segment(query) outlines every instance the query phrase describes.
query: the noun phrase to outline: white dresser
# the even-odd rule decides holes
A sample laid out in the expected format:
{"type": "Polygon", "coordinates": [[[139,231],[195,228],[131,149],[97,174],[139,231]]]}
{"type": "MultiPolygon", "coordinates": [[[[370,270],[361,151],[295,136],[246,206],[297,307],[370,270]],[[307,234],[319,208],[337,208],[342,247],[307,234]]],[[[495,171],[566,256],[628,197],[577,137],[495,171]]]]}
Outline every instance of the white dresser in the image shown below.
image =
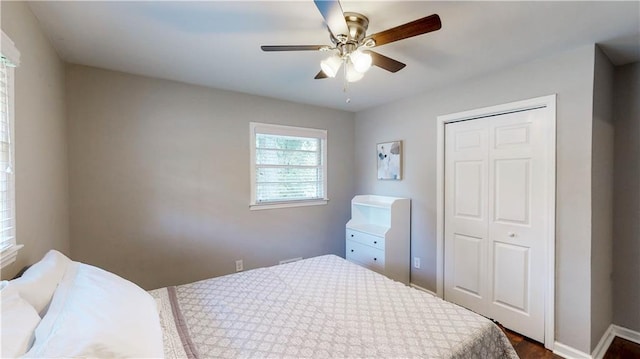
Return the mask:
{"type": "Polygon", "coordinates": [[[390,278],[406,284],[409,284],[410,262],[410,199],[393,197],[370,195],[359,195],[352,198],[351,209],[351,218],[346,226],[346,259],[385,275],[390,278]]]}

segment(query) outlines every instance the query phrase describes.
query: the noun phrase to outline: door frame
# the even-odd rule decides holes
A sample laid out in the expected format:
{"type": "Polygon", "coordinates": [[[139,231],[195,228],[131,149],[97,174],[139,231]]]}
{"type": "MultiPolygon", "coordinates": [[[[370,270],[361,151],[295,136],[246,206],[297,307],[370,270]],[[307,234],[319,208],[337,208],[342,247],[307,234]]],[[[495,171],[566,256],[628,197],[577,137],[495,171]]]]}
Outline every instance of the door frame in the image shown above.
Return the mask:
{"type": "Polygon", "coordinates": [[[544,344],[547,349],[553,350],[555,331],[555,225],[556,185],[556,100],[557,94],[545,96],[493,106],[439,116],[437,118],[437,222],[436,245],[437,267],[436,273],[438,297],[444,298],[444,225],[445,213],[444,209],[445,199],[445,125],[449,123],[470,120],[541,108],[548,108],[544,132],[547,136],[548,154],[547,158],[548,168],[546,183],[548,187],[547,208],[548,218],[547,241],[546,290],[545,297],[544,344]]]}

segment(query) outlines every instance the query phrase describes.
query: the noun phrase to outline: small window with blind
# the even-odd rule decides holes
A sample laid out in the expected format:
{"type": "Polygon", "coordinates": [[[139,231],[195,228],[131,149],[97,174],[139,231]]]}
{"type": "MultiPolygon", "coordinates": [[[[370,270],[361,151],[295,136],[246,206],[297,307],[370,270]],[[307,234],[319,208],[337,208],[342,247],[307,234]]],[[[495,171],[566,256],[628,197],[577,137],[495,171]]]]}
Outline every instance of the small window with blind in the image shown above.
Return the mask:
{"type": "Polygon", "coordinates": [[[22,246],[16,245],[15,226],[15,201],[14,148],[13,134],[14,126],[14,72],[19,60],[19,53],[9,38],[2,31],[2,42],[0,62],[0,206],[0,251],[1,255],[0,268],[14,262],[18,251],[22,246]]]}
{"type": "Polygon", "coordinates": [[[326,130],[257,123],[251,122],[250,126],[251,138],[251,209],[261,209],[326,204],[328,200],[327,195],[327,153],[326,148],[327,134],[326,130]]]}

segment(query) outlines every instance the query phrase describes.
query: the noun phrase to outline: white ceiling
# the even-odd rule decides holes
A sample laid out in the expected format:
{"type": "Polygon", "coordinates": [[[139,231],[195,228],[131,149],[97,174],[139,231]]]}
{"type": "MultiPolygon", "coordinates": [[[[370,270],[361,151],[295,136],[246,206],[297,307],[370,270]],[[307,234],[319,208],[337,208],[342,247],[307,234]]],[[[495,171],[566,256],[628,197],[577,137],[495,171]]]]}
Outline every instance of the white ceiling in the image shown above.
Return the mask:
{"type": "Polygon", "coordinates": [[[395,74],[373,67],[360,82],[350,84],[347,95],[342,92],[342,78],[314,80],[320,61],[329,55],[323,52],[294,52],[264,53],[259,45],[302,44],[322,45],[330,43],[321,15],[311,0],[292,1],[134,2],[94,1],[84,2],[31,2],[30,6],[61,57],[68,62],[178,81],[351,111],[357,111],[497,70],[587,44],[599,43],[615,65],[640,61],[640,1],[616,2],[512,2],[342,1],[343,10],[360,12],[370,19],[368,35],[435,13],[442,17],[442,30],[378,47],[376,51],[405,63],[407,67],[395,74]]]}

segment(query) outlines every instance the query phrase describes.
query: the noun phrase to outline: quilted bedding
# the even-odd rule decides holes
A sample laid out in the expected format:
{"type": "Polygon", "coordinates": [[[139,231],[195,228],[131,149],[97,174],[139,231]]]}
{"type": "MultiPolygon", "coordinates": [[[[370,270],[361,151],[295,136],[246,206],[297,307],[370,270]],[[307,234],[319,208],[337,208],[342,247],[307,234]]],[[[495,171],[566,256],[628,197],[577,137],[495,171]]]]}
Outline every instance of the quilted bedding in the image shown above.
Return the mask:
{"type": "Polygon", "coordinates": [[[150,292],[158,301],[164,334],[165,357],[172,358],[316,357],[321,358],[371,357],[462,358],[517,358],[515,351],[502,331],[491,321],[468,310],[392,280],[333,255],[327,255],[287,264],[253,270],[179,286],[158,289],[150,292]]]}

